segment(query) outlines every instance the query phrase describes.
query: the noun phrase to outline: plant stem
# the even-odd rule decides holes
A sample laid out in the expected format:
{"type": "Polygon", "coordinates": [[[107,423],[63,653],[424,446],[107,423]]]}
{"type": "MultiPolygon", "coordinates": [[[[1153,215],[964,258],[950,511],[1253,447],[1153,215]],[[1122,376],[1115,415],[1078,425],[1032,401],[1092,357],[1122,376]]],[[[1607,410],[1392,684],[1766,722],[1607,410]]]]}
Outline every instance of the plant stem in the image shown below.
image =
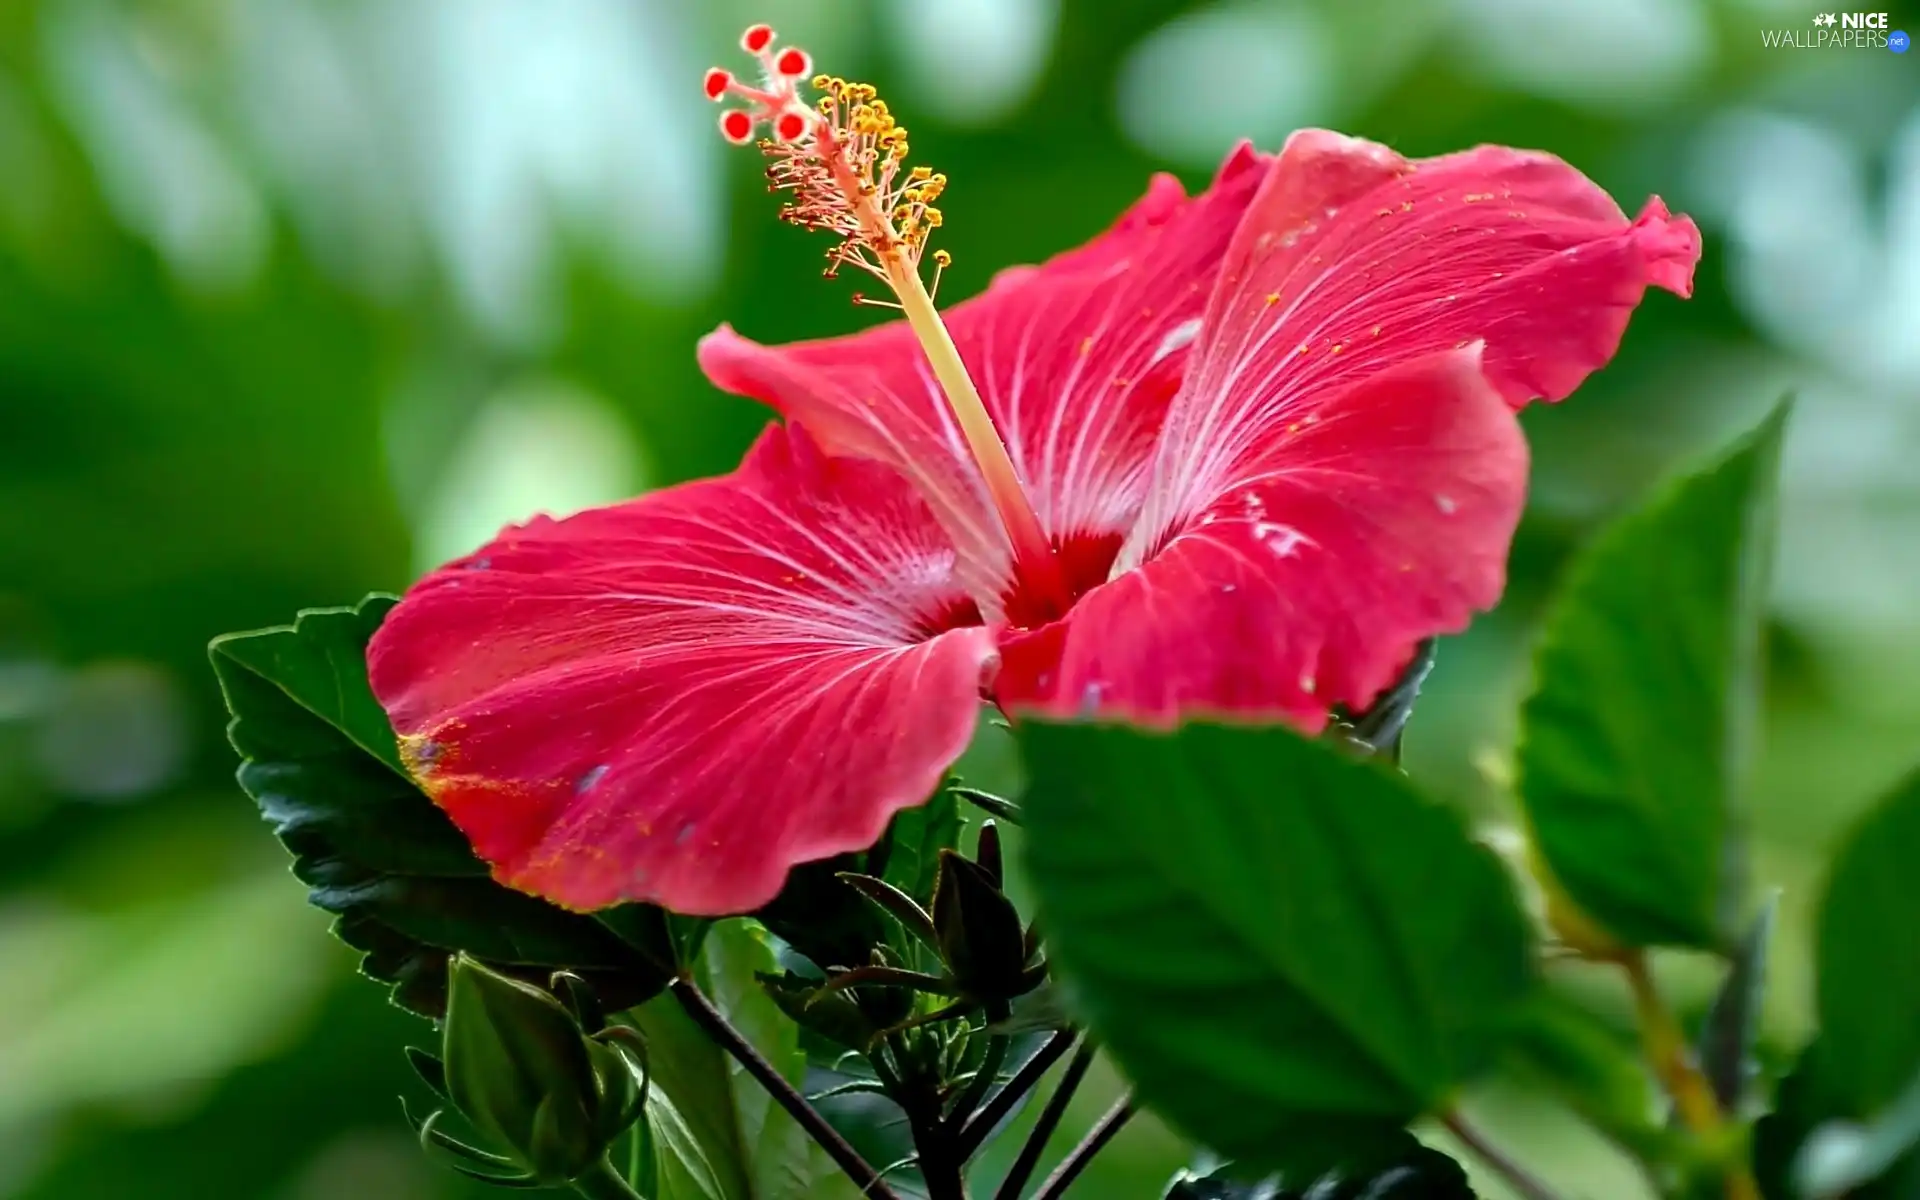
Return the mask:
{"type": "MultiPolygon", "coordinates": [[[[1634,998],[1646,1057],[1673,1102],[1681,1123],[1717,1151],[1724,1145],[1727,1124],[1708,1080],[1698,1067],[1680,1027],[1659,996],[1643,952],[1633,951],[1620,959],[1634,998]]],[[[1724,1165],[1727,1200],[1760,1200],[1760,1191],[1746,1163],[1731,1158],[1724,1165]]]]}
{"type": "Polygon", "coordinates": [[[596,1165],[585,1174],[574,1180],[571,1185],[574,1191],[590,1200],[643,1200],[604,1155],[596,1165]]]}
{"type": "Polygon", "coordinates": [[[995,1200],[1018,1200],[1061,1120],[1072,1097],[1094,1058],[1095,1050],[1091,1042],[1082,1045],[1064,1071],[1059,1084],[1051,1095],[996,1194],[995,1200]]]}
{"type": "Polygon", "coordinates": [[[1034,1088],[1056,1061],[1067,1053],[1077,1039],[1077,1033],[1071,1030],[1058,1032],[1046,1043],[996,1092],[965,1125],[957,1139],[957,1145],[964,1157],[971,1158],[1022,1098],[1034,1088]]]}
{"type": "Polygon", "coordinates": [[[1525,1167],[1492,1143],[1456,1110],[1442,1114],[1442,1123],[1455,1138],[1513,1186],[1525,1200],[1558,1200],[1553,1190],[1525,1167]]]}
{"type": "Polygon", "coordinates": [[[1135,1113],[1136,1109],[1130,1094],[1116,1102],[1099,1120],[1085,1137],[1042,1184],[1033,1200],[1058,1200],[1097,1155],[1112,1139],[1135,1113]]]}
{"type": "Polygon", "coordinates": [[[687,976],[675,978],[669,989],[689,1016],[781,1105],[867,1196],[879,1200],[899,1200],[897,1194],[883,1181],[878,1172],[859,1155],[786,1078],[750,1044],[687,976]]]}
{"type": "MultiPolygon", "coordinates": [[[[961,1129],[969,1116],[978,1106],[997,1076],[1005,1060],[1010,1044],[1010,1038],[1003,1034],[990,1034],[982,1062],[948,1114],[947,1121],[952,1131],[961,1129]]],[[[1008,1017],[1006,1006],[990,1006],[985,1016],[989,1026],[1008,1017]]]]}
{"type": "Polygon", "coordinates": [[[967,1200],[964,1178],[964,1159],[958,1154],[956,1140],[950,1127],[941,1119],[938,1095],[930,1095],[925,1104],[916,1103],[908,1108],[909,1123],[913,1134],[920,1170],[927,1189],[928,1200],[967,1200]]]}
{"type": "MultiPolygon", "coordinates": [[[[929,1200],[967,1200],[964,1176],[965,1158],[959,1154],[954,1129],[942,1116],[943,1103],[940,1080],[916,1071],[895,1073],[888,1091],[906,1116],[915,1148],[914,1159],[918,1165],[929,1200]]],[[[901,1035],[893,1034],[887,1037],[887,1046],[898,1066],[909,1061],[901,1035]]],[[[876,1070],[882,1058],[875,1054],[876,1070]]]]}

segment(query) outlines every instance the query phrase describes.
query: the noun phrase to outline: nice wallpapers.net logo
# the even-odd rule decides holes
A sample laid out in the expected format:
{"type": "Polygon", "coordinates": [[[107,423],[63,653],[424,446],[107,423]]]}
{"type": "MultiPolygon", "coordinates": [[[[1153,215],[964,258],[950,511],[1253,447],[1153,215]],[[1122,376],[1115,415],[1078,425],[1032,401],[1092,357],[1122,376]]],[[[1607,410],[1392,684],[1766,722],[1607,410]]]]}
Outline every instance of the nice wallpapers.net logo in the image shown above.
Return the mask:
{"type": "Polygon", "coordinates": [[[1779,49],[1886,49],[1898,54],[1906,53],[1912,43],[1907,32],[1890,28],[1889,14],[1884,12],[1823,12],[1812,15],[1809,27],[1761,30],[1763,47],[1779,49]]]}

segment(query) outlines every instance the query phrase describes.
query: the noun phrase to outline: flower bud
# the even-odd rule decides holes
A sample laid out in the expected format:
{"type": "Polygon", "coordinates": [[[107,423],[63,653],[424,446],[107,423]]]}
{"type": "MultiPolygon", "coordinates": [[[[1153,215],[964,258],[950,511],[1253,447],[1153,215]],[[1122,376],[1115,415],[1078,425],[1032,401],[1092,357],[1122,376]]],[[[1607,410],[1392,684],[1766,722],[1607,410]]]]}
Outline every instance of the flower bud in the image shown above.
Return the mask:
{"type": "Polygon", "coordinates": [[[461,954],[450,965],[448,1010],[442,1030],[446,1093],[459,1112],[503,1155],[525,1170],[530,1179],[552,1187],[564,1184],[597,1165],[611,1144],[639,1115],[641,1092],[632,1064],[619,1046],[585,1036],[573,1014],[547,991],[496,972],[461,954]]]}
{"type": "Polygon", "coordinates": [[[942,850],[931,911],[943,959],[962,994],[984,1001],[1008,1000],[1030,989],[1034,981],[1027,979],[1025,937],[1018,911],[987,869],[949,850],[942,850]]]}

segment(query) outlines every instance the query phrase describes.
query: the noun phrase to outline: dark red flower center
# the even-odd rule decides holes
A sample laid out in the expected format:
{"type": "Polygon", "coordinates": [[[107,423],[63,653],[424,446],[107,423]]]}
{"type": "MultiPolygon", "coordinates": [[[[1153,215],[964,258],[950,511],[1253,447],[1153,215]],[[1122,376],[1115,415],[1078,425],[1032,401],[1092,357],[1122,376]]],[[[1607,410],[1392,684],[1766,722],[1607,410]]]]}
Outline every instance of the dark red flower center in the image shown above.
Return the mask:
{"type": "Polygon", "coordinates": [[[1124,534],[1113,532],[1096,534],[1075,534],[1053,540],[1054,555],[1065,581],[1069,603],[1063,606],[1047,592],[1027,586],[1018,578],[1001,600],[1009,624],[1021,628],[1036,627],[1064,617],[1068,608],[1094,587],[1106,581],[1122,544],[1124,534]]]}
{"type": "MultiPolygon", "coordinates": [[[[1078,534],[1052,540],[1055,557],[1066,582],[1070,603],[1063,607],[1050,592],[1028,586],[1017,576],[1000,598],[1007,623],[1018,630],[1039,627],[1063,618],[1072,604],[1108,578],[1125,536],[1118,532],[1094,534],[1078,534]]],[[[964,596],[923,618],[914,633],[926,640],[955,629],[980,626],[986,623],[977,602],[964,596]]]]}

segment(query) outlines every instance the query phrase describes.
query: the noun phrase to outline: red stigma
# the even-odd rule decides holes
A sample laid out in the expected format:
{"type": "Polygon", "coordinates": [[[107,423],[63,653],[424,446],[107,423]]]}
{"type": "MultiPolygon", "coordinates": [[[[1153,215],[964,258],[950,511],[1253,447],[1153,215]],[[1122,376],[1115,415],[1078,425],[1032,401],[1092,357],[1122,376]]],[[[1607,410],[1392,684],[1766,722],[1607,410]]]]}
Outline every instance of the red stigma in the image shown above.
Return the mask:
{"type": "Polygon", "coordinates": [[[730,141],[737,144],[745,144],[752,138],[754,121],[745,111],[733,110],[723,114],[720,120],[721,133],[730,141]]]}
{"type": "Polygon", "coordinates": [[[806,133],[807,119],[802,113],[789,111],[781,114],[775,123],[775,133],[780,140],[789,142],[797,140],[806,133]]]}
{"type": "Polygon", "coordinates": [[[742,36],[741,44],[748,53],[758,54],[766,49],[773,40],[774,32],[770,26],[763,24],[756,24],[748,28],[742,36]]]}
{"type": "Polygon", "coordinates": [[[797,78],[807,75],[811,68],[809,57],[802,49],[790,47],[779,55],[775,65],[778,72],[787,78],[797,78]]]}
{"type": "Polygon", "coordinates": [[[709,99],[717,101],[725,94],[733,79],[732,73],[718,67],[709,69],[704,80],[704,92],[709,99]]]}

